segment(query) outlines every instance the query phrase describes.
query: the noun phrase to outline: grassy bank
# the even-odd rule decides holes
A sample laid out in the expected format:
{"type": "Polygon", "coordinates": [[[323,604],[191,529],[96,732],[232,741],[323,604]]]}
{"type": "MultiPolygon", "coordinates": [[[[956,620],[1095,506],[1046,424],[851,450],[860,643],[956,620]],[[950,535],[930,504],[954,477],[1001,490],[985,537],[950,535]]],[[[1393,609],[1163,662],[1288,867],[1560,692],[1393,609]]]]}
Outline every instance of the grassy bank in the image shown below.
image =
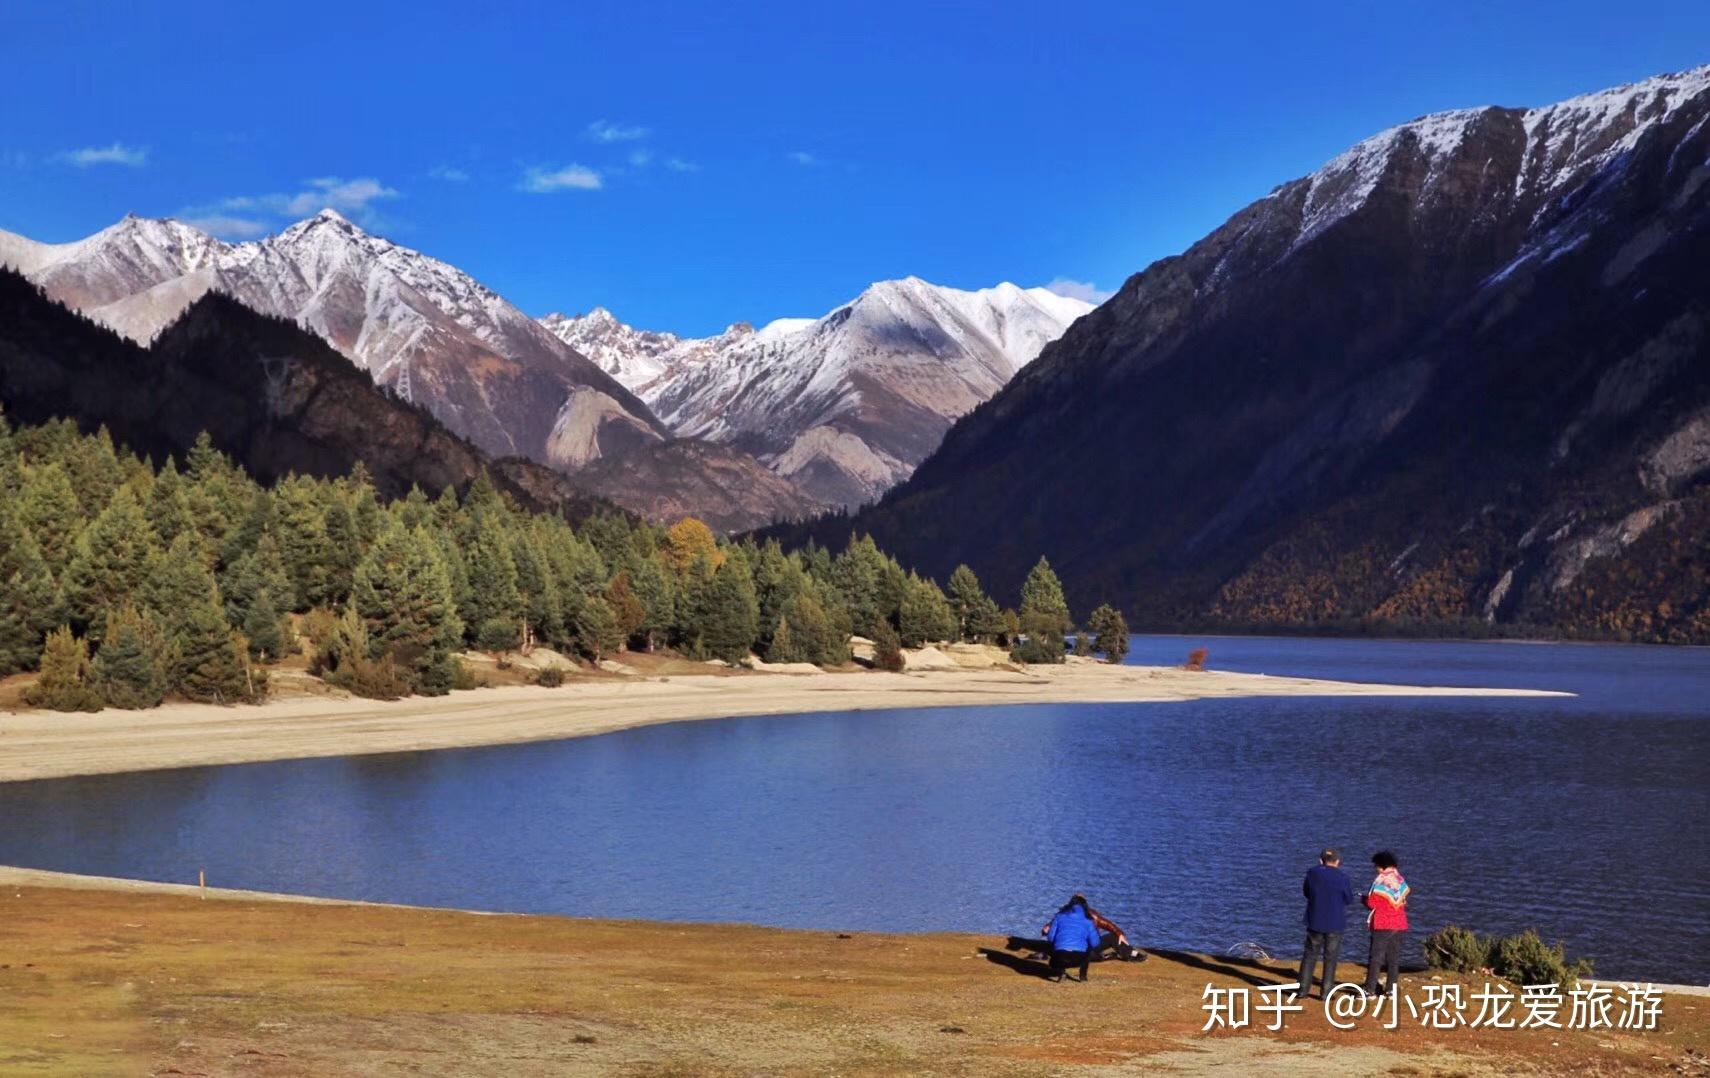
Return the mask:
{"type": "Polygon", "coordinates": [[[7,883],[0,892],[0,1072],[66,1074],[444,1075],[917,1073],[1023,1075],[1165,1072],[1458,1074],[1703,1072],[1710,1047],[1710,999],[1670,996],[1658,1033],[1423,1030],[1404,1016],[1400,1030],[1332,1031],[1312,1009],[1280,1033],[1201,1034],[1203,989],[1283,980],[1287,966],[1163,953],[1142,964],[1101,963],[1087,985],[1044,983],[1014,956],[993,962],[980,948],[1002,948],[1003,940],[963,935],[876,935],[484,915],[375,906],[335,905],[7,883]]]}

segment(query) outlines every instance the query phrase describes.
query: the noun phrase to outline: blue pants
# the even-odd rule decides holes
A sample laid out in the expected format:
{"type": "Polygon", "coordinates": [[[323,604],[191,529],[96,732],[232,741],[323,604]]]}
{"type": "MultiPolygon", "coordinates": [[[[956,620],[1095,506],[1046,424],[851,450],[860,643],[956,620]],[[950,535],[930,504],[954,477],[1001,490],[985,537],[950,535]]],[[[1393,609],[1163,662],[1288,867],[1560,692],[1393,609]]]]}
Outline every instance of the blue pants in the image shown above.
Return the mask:
{"type": "Polygon", "coordinates": [[[1328,998],[1336,982],[1336,971],[1341,945],[1341,932],[1321,933],[1308,931],[1306,939],[1301,970],[1299,992],[1301,998],[1309,998],[1315,969],[1320,953],[1323,959],[1322,996],[1328,998]]]}

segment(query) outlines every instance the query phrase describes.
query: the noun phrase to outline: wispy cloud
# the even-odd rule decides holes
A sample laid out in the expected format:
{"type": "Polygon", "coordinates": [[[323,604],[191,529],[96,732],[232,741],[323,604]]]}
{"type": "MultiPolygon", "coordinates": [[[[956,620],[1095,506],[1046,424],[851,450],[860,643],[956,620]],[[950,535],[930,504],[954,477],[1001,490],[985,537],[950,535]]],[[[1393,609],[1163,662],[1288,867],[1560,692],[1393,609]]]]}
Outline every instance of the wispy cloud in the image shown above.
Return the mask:
{"type": "Polygon", "coordinates": [[[85,168],[98,165],[115,164],[134,168],[146,165],[149,152],[148,147],[135,147],[116,142],[104,147],[85,147],[66,151],[58,155],[57,159],[80,168],[85,168]]]}
{"type": "Polygon", "coordinates": [[[636,149],[629,154],[628,161],[631,166],[637,168],[646,168],[653,160],[653,153],[646,149],[636,149]]]}
{"type": "Polygon", "coordinates": [[[178,216],[183,220],[214,234],[235,238],[246,238],[264,234],[279,226],[313,214],[324,208],[333,208],[367,228],[386,227],[373,204],[401,197],[400,192],[372,177],[347,178],[327,176],[306,180],[298,190],[257,195],[235,196],[185,209],[178,216]]]}
{"type": "Polygon", "coordinates": [[[531,168],[527,170],[519,184],[519,190],[531,193],[552,193],[564,190],[597,190],[602,188],[603,182],[599,172],[578,164],[571,164],[555,169],[531,168]]]}
{"type": "Polygon", "coordinates": [[[701,166],[697,163],[677,157],[670,157],[665,162],[665,167],[672,171],[684,173],[700,172],[701,166]]]}
{"type": "Polygon", "coordinates": [[[1101,289],[1091,282],[1083,282],[1058,276],[1044,286],[1049,291],[1065,297],[1077,299],[1096,305],[1101,304],[1115,294],[1113,291],[1101,289]]]}
{"type": "Polygon", "coordinates": [[[469,173],[462,169],[445,165],[439,165],[429,170],[428,174],[431,178],[447,182],[462,183],[469,181],[470,177],[469,173]]]}
{"type": "Polygon", "coordinates": [[[798,150],[787,154],[788,159],[799,166],[808,167],[816,166],[821,163],[820,159],[812,153],[798,150]]]}
{"type": "Polygon", "coordinates": [[[597,142],[606,143],[638,141],[648,137],[650,130],[644,126],[607,121],[602,119],[590,123],[586,130],[587,137],[597,142]]]}
{"type": "Polygon", "coordinates": [[[211,215],[187,217],[181,219],[187,224],[218,237],[230,239],[249,239],[263,235],[270,231],[269,223],[260,220],[229,215],[215,214],[211,215]]]}

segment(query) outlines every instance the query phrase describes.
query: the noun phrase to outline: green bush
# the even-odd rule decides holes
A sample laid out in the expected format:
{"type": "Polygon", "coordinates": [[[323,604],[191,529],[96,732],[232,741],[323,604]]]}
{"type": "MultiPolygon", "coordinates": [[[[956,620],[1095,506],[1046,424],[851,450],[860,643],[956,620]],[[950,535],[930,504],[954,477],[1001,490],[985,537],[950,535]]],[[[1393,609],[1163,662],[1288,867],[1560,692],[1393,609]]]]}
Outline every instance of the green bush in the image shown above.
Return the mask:
{"type": "Polygon", "coordinates": [[[451,686],[452,690],[463,691],[479,689],[489,687],[486,679],[480,677],[464,663],[459,660],[453,659],[451,686]]]}
{"type": "Polygon", "coordinates": [[[1426,959],[1431,968],[1464,973],[1474,973],[1491,967],[1491,941],[1481,938],[1477,934],[1454,925],[1449,925],[1426,938],[1423,948],[1426,959]]]}
{"type": "Polygon", "coordinates": [[[564,680],[564,671],[562,667],[555,665],[550,665],[539,670],[535,678],[535,684],[544,687],[558,687],[562,685],[564,680]]]}
{"type": "Polygon", "coordinates": [[[1474,973],[1487,969],[1516,984],[1558,984],[1568,988],[1593,973],[1592,964],[1586,960],[1568,961],[1563,945],[1548,946],[1534,930],[1529,929],[1517,935],[1505,937],[1483,937],[1452,924],[1426,938],[1424,952],[1430,967],[1454,972],[1474,973]]]}

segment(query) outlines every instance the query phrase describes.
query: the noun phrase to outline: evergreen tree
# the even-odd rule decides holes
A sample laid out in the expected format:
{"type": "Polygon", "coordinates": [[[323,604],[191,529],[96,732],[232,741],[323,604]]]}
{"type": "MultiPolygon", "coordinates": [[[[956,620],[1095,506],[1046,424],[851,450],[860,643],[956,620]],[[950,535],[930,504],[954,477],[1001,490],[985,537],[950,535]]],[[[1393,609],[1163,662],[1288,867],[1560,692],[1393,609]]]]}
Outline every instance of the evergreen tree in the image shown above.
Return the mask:
{"type": "Polygon", "coordinates": [[[307,480],[292,478],[275,489],[275,497],[284,563],[294,589],[293,609],[304,609],[328,603],[333,593],[333,570],[334,560],[326,523],[326,514],[312,483],[307,480]]]}
{"type": "Polygon", "coordinates": [[[1107,604],[1101,604],[1089,617],[1087,629],[1095,636],[1092,644],[1093,650],[1104,653],[1108,663],[1120,664],[1129,650],[1130,636],[1128,625],[1120,612],[1107,604]]]}
{"type": "MultiPolygon", "coordinates": [[[[805,589],[790,599],[780,619],[780,625],[788,624],[791,632],[790,652],[799,657],[790,659],[769,658],[773,661],[806,661],[821,665],[837,665],[849,661],[848,630],[840,627],[811,589],[805,589]]],[[[774,652],[779,647],[774,640],[774,652]]]]}
{"type": "Polygon", "coordinates": [[[90,685],[90,662],[86,642],[74,635],[69,626],[62,626],[48,633],[39,664],[40,673],[36,681],[25,693],[25,700],[35,707],[59,711],[97,711],[101,705],[99,695],[90,685]]]}
{"type": "Polygon", "coordinates": [[[167,457],[151,489],[146,511],[147,518],[163,548],[168,547],[180,533],[191,530],[194,526],[178,470],[172,458],[167,457]]]}
{"type": "Polygon", "coordinates": [[[328,561],[323,602],[330,606],[340,606],[348,600],[353,584],[354,569],[360,560],[366,545],[359,533],[356,520],[351,511],[329,486],[326,490],[332,494],[324,500],[324,526],[327,542],[328,561]]]}
{"type": "Polygon", "coordinates": [[[583,599],[576,613],[575,633],[580,647],[595,662],[621,648],[622,638],[617,621],[609,604],[600,595],[583,599]]]}
{"type": "Polygon", "coordinates": [[[178,630],[170,642],[173,652],[169,678],[173,690],[193,701],[229,704],[257,700],[263,687],[253,678],[247,655],[247,644],[227,625],[217,589],[210,584],[209,589],[180,616],[178,630]]]}
{"type": "Polygon", "coordinates": [[[637,628],[644,650],[651,651],[670,631],[676,619],[676,596],[673,581],[656,557],[640,558],[629,581],[636,597],[643,607],[645,616],[637,628]]]}
{"type": "Polygon", "coordinates": [[[74,438],[67,448],[64,465],[85,517],[94,518],[105,508],[123,482],[124,472],[108,431],[103,425],[94,436],[74,438]]]}
{"type": "Polygon", "coordinates": [[[351,605],[363,624],[371,660],[390,658],[415,691],[433,695],[449,691],[455,670],[453,657],[464,630],[451,596],[451,585],[436,543],[422,531],[409,532],[396,525],[382,534],[355,570],[351,605]]]}
{"type": "Polygon", "coordinates": [[[483,513],[476,517],[476,538],[469,555],[470,604],[467,615],[474,643],[482,649],[496,652],[518,647],[525,606],[517,582],[517,572],[508,541],[497,514],[483,513]]]}
{"type": "Polygon", "coordinates": [[[511,549],[528,637],[524,642],[531,645],[537,640],[556,641],[563,635],[563,612],[560,590],[553,576],[543,548],[534,535],[528,530],[519,531],[511,545],[511,549]]]}
{"type": "Polygon", "coordinates": [[[0,500],[0,677],[33,667],[41,654],[45,635],[67,616],[57,585],[34,539],[4,502],[0,500]]]}
{"type": "Polygon", "coordinates": [[[140,605],[154,615],[169,640],[175,638],[184,628],[189,611],[216,590],[215,580],[204,559],[199,536],[193,532],[179,533],[166,553],[156,551],[149,559],[140,605]]]}
{"type": "Polygon", "coordinates": [[[780,616],[771,636],[771,640],[766,652],[766,660],[771,663],[793,663],[810,661],[807,656],[805,650],[796,644],[787,616],[780,616]]]}
{"type": "Polygon", "coordinates": [[[759,610],[760,648],[770,654],[771,632],[780,622],[785,606],[803,588],[806,578],[798,564],[783,552],[776,540],[770,540],[756,552],[752,559],[755,589],[759,610]]]}
{"type": "Polygon", "coordinates": [[[163,701],[167,680],[167,651],[164,639],[151,618],[128,602],[107,614],[102,644],[93,662],[91,684],[105,705],[123,709],[154,708],[163,701]]]}
{"type": "Polygon", "coordinates": [[[1064,661],[1065,637],[1073,626],[1060,581],[1042,556],[1026,579],[1022,587],[1019,626],[1023,639],[1012,645],[1012,656],[1023,663],[1060,663],[1064,661]]]}
{"type": "Polygon", "coordinates": [[[952,610],[957,622],[959,639],[970,642],[976,641],[978,634],[974,633],[973,624],[977,613],[987,598],[973,570],[965,564],[958,564],[949,578],[948,592],[952,610]]]}
{"type": "Polygon", "coordinates": [[[897,632],[886,619],[880,619],[874,624],[873,635],[875,654],[875,666],[879,669],[892,672],[899,672],[905,669],[901,640],[897,632]]]}
{"type": "Polygon", "coordinates": [[[78,498],[64,469],[56,462],[47,462],[27,468],[17,511],[18,517],[34,538],[42,556],[56,576],[63,572],[74,553],[75,542],[85,526],[85,519],[78,498]]]}
{"type": "Polygon", "coordinates": [[[948,600],[935,582],[911,574],[908,578],[904,597],[900,605],[898,630],[903,646],[920,647],[930,642],[953,640],[959,635],[955,618],[948,600]]]}
{"type": "Polygon", "coordinates": [[[109,610],[141,596],[147,576],[150,556],[158,551],[154,533],[130,488],[121,487],[76,543],[75,552],[64,576],[63,589],[74,624],[88,626],[90,639],[98,640],[109,610]]]}
{"type": "Polygon", "coordinates": [[[279,544],[272,534],[264,534],[254,548],[235,563],[220,577],[220,590],[225,602],[226,619],[233,627],[244,628],[249,618],[249,610],[264,593],[277,618],[290,609],[294,601],[295,591],[285,567],[279,544]]]}
{"type": "Polygon", "coordinates": [[[268,590],[264,588],[257,592],[244,617],[241,628],[246,638],[250,657],[262,661],[276,661],[285,655],[286,645],[285,623],[268,590]]]}
{"type": "Polygon", "coordinates": [[[711,657],[735,663],[745,658],[754,644],[757,632],[758,606],[747,561],[739,550],[732,549],[726,553],[723,563],[714,572],[708,585],[700,591],[695,630],[702,649],[711,657]]]}

